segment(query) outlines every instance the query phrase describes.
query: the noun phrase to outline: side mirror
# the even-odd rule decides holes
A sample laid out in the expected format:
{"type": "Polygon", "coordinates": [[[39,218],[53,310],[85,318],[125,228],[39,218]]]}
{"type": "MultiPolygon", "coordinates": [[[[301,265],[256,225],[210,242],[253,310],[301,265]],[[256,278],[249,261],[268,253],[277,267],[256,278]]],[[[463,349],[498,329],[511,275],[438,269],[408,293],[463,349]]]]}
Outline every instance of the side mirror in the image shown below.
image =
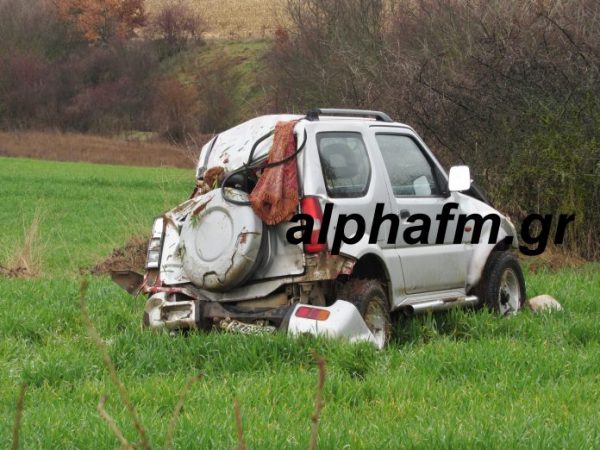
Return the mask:
{"type": "Polygon", "coordinates": [[[455,166],[451,167],[449,174],[448,188],[450,192],[463,191],[470,189],[471,183],[470,170],[468,166],[464,165],[462,166],[455,166]]]}

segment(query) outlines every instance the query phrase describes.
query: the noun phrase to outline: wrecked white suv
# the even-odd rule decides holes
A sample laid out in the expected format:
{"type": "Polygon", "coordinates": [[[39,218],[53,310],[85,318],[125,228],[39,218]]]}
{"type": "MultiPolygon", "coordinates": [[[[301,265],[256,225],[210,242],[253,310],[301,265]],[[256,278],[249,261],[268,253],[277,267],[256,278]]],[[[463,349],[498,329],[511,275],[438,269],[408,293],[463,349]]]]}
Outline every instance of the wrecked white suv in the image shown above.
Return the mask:
{"type": "Polygon", "coordinates": [[[409,314],[482,304],[504,315],[520,310],[526,295],[521,267],[513,253],[517,245],[515,228],[507,218],[496,211],[472,184],[467,166],[453,167],[448,175],[415,131],[377,111],[321,109],[302,115],[273,115],[258,117],[219,134],[201,149],[197,172],[197,187],[189,199],[155,220],[147,254],[146,273],[115,272],[112,279],[132,293],[143,293],[148,296],[143,322],[151,328],[221,330],[257,333],[279,330],[293,334],[307,333],[369,341],[382,348],[390,337],[392,312],[409,314]]]}

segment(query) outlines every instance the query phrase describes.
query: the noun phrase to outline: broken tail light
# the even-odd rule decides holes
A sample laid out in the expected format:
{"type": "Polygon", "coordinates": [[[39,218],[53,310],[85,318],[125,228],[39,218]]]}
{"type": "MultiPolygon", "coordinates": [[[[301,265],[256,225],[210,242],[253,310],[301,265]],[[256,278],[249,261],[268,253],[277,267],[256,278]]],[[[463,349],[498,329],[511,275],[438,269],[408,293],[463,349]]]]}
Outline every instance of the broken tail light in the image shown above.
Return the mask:
{"type": "Polygon", "coordinates": [[[315,308],[306,306],[301,306],[296,310],[295,315],[298,317],[308,319],[323,321],[328,319],[330,315],[330,312],[324,309],[315,308]]]}
{"type": "Polygon", "coordinates": [[[327,244],[318,242],[320,232],[323,218],[323,214],[318,197],[311,196],[307,196],[301,199],[301,210],[303,214],[307,214],[313,218],[314,223],[309,243],[304,243],[304,248],[307,253],[318,253],[327,251],[327,244]]]}

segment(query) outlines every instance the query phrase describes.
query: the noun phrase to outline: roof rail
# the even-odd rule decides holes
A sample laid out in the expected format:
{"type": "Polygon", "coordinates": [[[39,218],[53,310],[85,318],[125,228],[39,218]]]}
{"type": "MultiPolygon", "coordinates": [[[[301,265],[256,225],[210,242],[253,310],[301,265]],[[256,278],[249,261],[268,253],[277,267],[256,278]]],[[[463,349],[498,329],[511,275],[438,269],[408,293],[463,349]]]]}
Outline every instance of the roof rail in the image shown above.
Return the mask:
{"type": "Polygon", "coordinates": [[[319,120],[319,115],[336,116],[368,117],[375,118],[377,121],[390,122],[394,121],[385,113],[379,111],[367,110],[354,109],[332,108],[316,108],[318,109],[313,109],[307,112],[306,119],[312,121],[319,120]]]}

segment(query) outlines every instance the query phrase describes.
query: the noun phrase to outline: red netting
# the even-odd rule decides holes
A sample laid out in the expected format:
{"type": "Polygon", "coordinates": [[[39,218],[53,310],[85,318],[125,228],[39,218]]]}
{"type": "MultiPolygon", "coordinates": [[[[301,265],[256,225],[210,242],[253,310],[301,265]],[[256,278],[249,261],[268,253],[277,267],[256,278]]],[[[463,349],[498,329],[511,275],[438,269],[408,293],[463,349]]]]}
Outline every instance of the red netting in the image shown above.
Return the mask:
{"type": "MultiPolygon", "coordinates": [[[[293,157],[290,161],[274,167],[265,169],[250,196],[250,200],[253,210],[266,224],[275,225],[290,219],[296,211],[299,200],[298,196],[297,161],[293,157]]],[[[293,154],[297,148],[294,136],[294,129],[296,121],[287,122],[277,122],[275,129],[273,143],[268,156],[268,163],[280,161],[293,154]]]]}

